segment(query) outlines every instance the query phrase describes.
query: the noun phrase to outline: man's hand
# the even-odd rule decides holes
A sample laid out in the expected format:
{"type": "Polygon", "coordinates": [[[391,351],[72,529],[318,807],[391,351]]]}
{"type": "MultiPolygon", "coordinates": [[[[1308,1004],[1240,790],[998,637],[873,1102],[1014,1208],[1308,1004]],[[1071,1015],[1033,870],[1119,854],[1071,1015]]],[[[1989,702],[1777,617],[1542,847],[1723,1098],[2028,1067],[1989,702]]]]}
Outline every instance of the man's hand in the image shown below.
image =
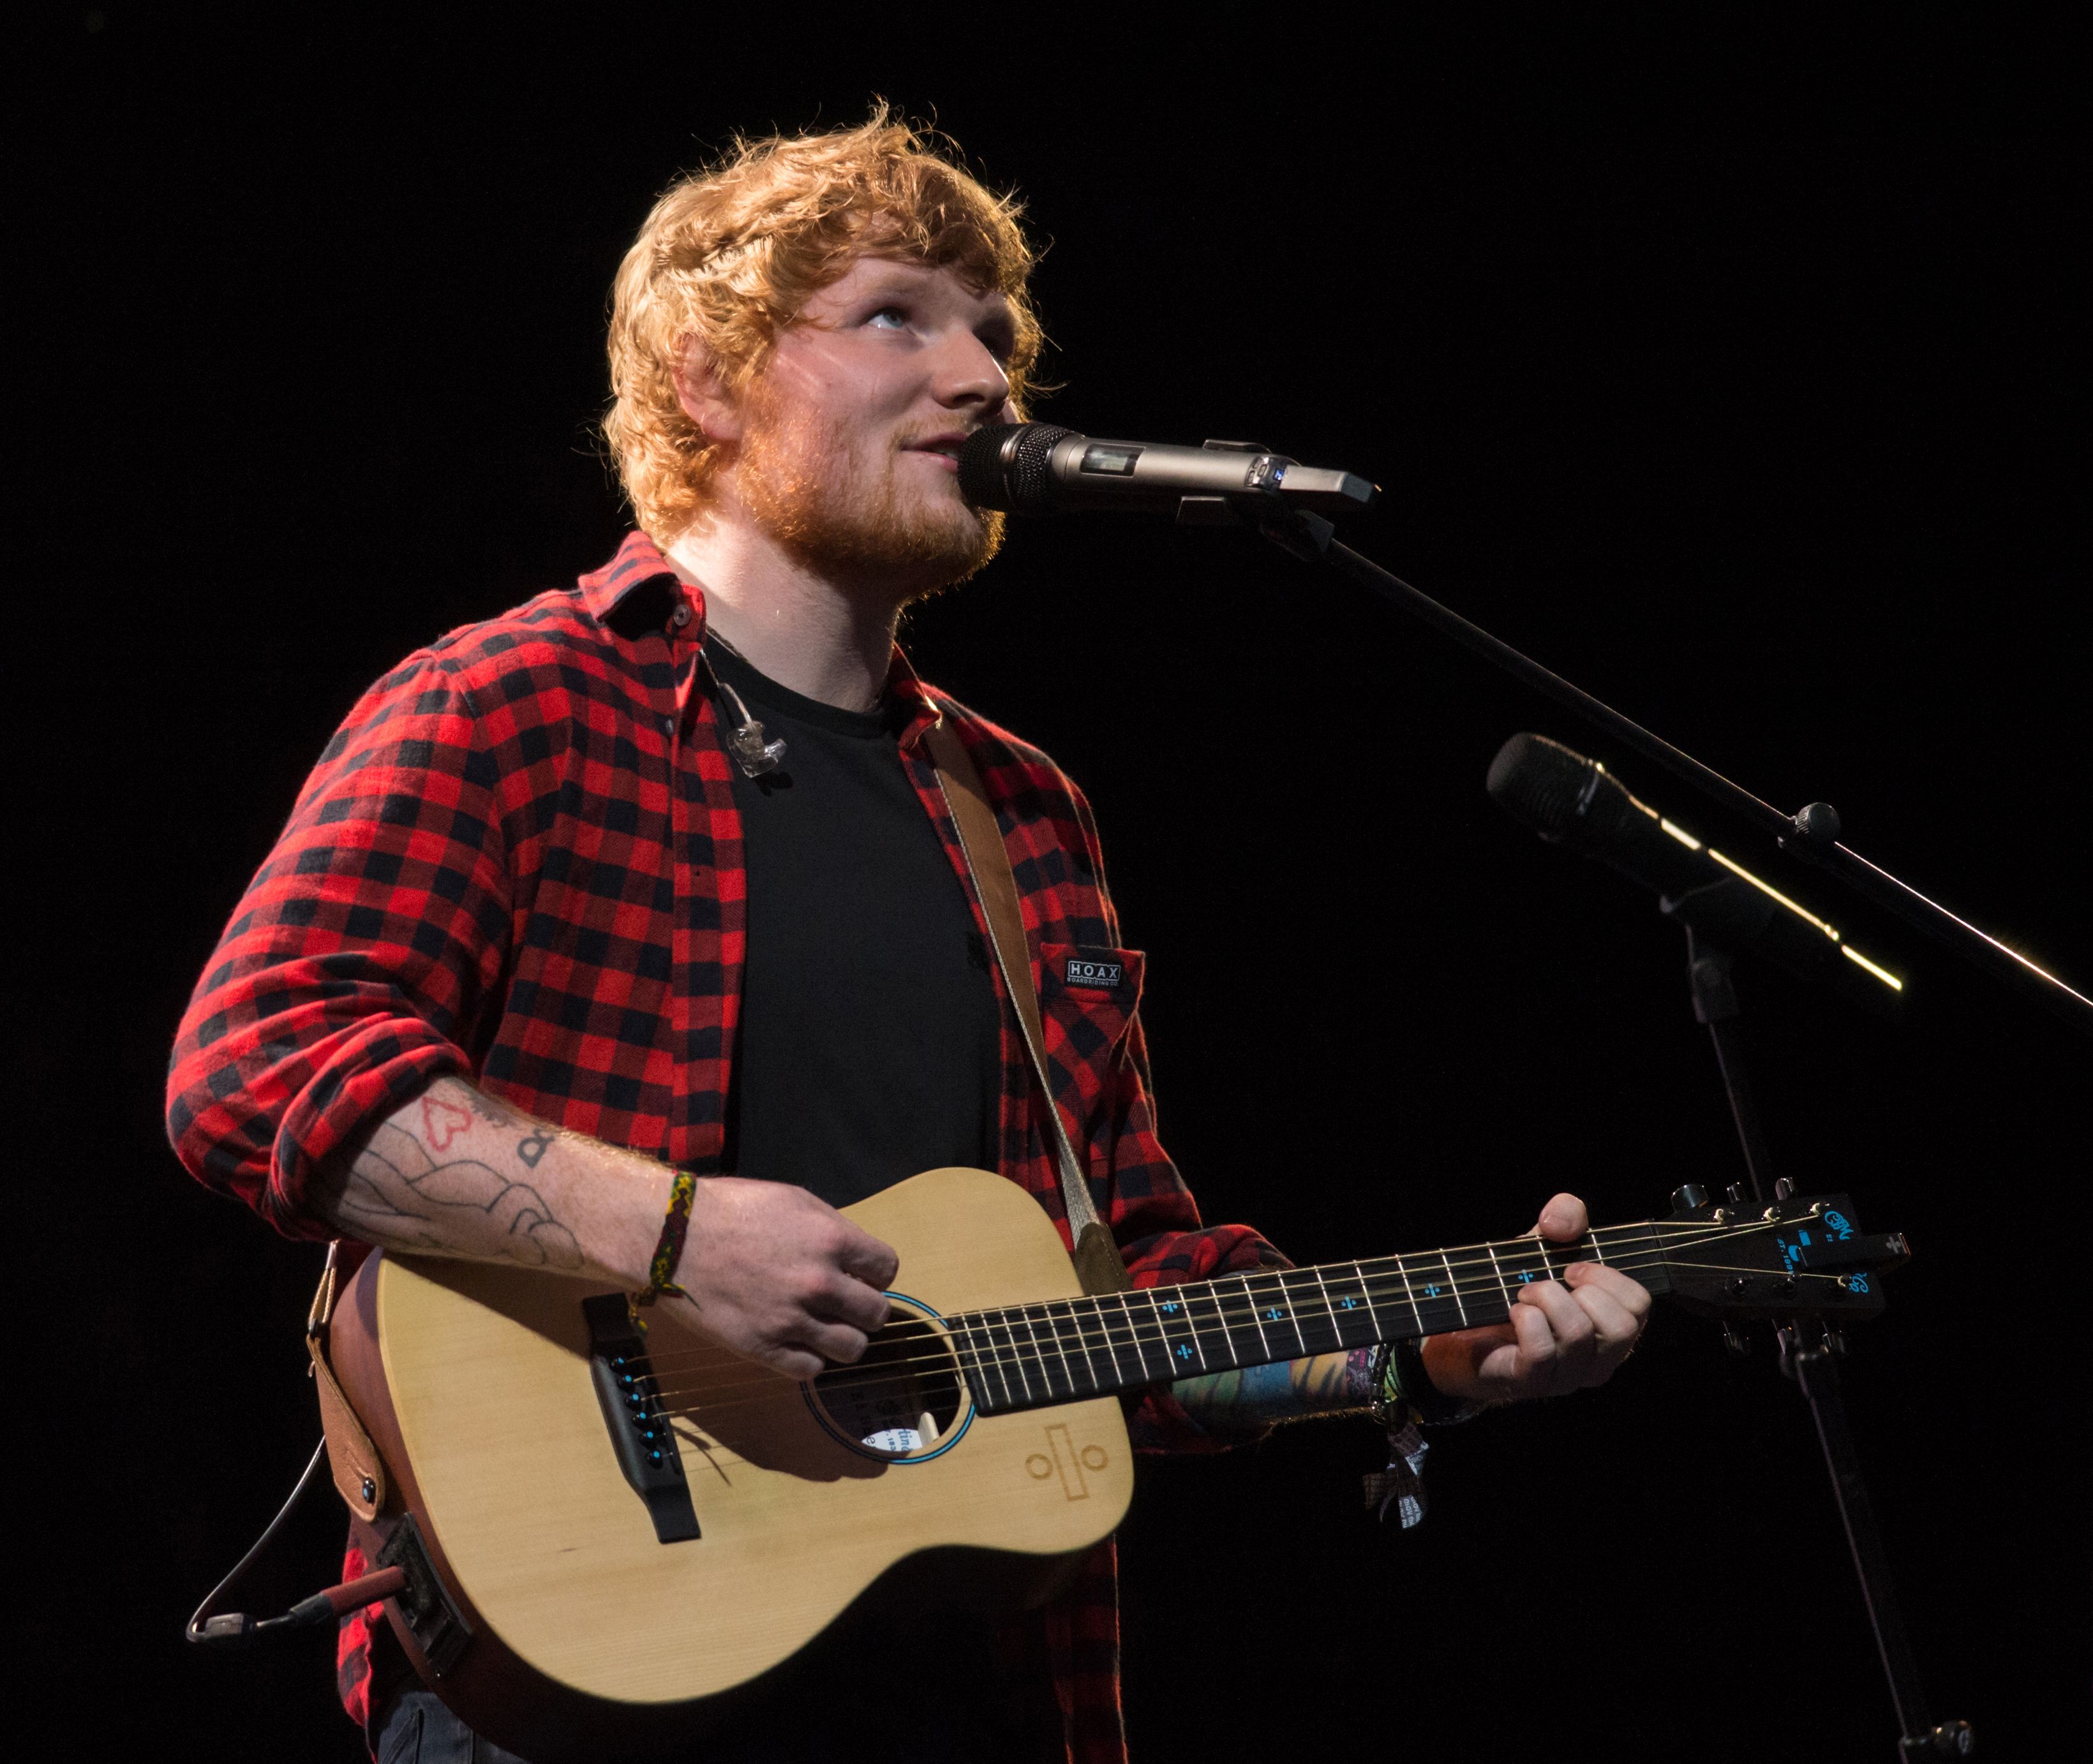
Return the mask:
{"type": "Polygon", "coordinates": [[[686,1247],[674,1278],[691,1296],[690,1302],[665,1295],[660,1307],[677,1321],[790,1377],[811,1379],[827,1364],[854,1363],[865,1351],[869,1335],[885,1325],[890,1308],[883,1293],[899,1269],[896,1252],[804,1188],[773,1182],[719,1176],[697,1182],[686,1247]]]}
{"type": "MultiPolygon", "coordinates": [[[[1507,1324],[1430,1337],[1421,1344],[1420,1352],[1432,1385],[1445,1395],[1478,1403],[1495,1403],[1549,1396],[1602,1384],[1631,1353],[1643,1329],[1651,1302],[1649,1291],[1625,1274],[1597,1262],[1579,1262],[1566,1269],[1561,1282],[1535,1282],[1523,1288],[1507,1324]]],[[[1583,1235],[1589,1225],[1585,1204],[1575,1195],[1558,1193],[1543,1208],[1536,1233],[1554,1242],[1572,1242],[1583,1235]]]]}

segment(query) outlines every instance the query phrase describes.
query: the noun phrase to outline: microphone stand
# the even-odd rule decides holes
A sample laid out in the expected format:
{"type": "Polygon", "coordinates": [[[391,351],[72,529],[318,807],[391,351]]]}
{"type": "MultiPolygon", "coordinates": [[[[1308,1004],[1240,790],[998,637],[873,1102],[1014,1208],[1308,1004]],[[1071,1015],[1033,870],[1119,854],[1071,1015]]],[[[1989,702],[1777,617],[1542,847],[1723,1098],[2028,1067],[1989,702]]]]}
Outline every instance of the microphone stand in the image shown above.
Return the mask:
{"type": "MultiPolygon", "coordinates": [[[[1968,1756],[1974,1750],[1974,1732],[1965,1721],[1931,1723],[1841,1393],[1835,1360],[1845,1351],[1844,1336],[1819,1317],[1796,1313],[1775,1326],[1781,1371],[1797,1385],[1810,1408],[1900,1732],[1900,1760],[1968,1756]]],[[[1770,1163],[1755,1098],[1744,1061],[1731,952],[1711,943],[1688,924],[1686,930],[1691,995],[1696,1018],[1708,1027],[1743,1152],[1752,1201],[1763,1207],[1770,1163]]],[[[1732,1352],[1743,1354],[1748,1345],[1732,1324],[1724,1323],[1724,1341],[1732,1352]]],[[[1690,1184],[1677,1197],[1687,1211],[1705,1204],[1705,1195],[1690,1184]]],[[[1775,1199],[1786,1199],[1794,1185],[1782,1177],[1770,1184],[1775,1199]]],[[[1727,1194],[1732,1205],[1744,1204],[1744,1188],[1732,1184],[1727,1194]]]]}
{"type": "Polygon", "coordinates": [[[1816,802],[1789,816],[1334,538],[1333,525],[1323,517],[1284,504],[1282,491],[1251,497],[1182,499],[1177,517],[1181,525],[1206,525],[1239,520],[1303,561],[1324,563],[1595,725],[1774,838],[1779,846],[1842,880],[1855,893],[1892,912],[2018,994],[2048,1009],[2085,1033],[2093,1035],[2093,1001],[1841,843],[1840,816],[1829,803],[1816,802]]]}
{"type": "MultiPolygon", "coordinates": [[[[1789,817],[1337,540],[1332,522],[1267,494],[1255,498],[1186,498],[1178,511],[1181,524],[1204,525],[1240,520],[1302,560],[1323,562],[1488,659],[1774,836],[1779,845],[1835,876],[2017,992],[2093,1034],[2093,1001],[1841,844],[1836,810],[1818,802],[1789,817]]],[[[1835,1357],[1844,1352],[1844,1338],[1818,1317],[1796,1313],[1776,1327],[1781,1368],[1809,1403],[1900,1728],[1900,1759],[1968,1756],[1974,1749],[1974,1729],[1960,1719],[1931,1724],[1841,1394],[1835,1357]]],[[[1744,1060],[1731,953],[1687,928],[1690,986],[1696,1018],[1707,1026],[1740,1140],[1752,1199],[1763,1207],[1770,1168],[1756,1099],[1744,1060]]],[[[1676,1197],[1688,1211],[1705,1203],[1705,1195],[1690,1184],[1676,1197]]],[[[1734,1352],[1745,1351],[1744,1337],[1726,1323],[1725,1340],[1734,1352]]],[[[1785,1178],[1770,1182],[1776,1199],[1793,1191],[1785,1178]]],[[[1741,1185],[1730,1188],[1731,1204],[1744,1204],[1741,1185]]]]}

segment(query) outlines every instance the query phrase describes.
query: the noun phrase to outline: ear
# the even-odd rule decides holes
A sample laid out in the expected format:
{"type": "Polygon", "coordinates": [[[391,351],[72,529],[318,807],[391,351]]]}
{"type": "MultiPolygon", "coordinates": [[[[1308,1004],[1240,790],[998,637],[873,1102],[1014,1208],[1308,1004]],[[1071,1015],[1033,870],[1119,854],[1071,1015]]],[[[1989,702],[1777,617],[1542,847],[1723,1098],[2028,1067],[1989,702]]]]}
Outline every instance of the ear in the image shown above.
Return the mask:
{"type": "Polygon", "coordinates": [[[732,443],[741,439],[742,426],[740,413],[720,380],[709,352],[694,335],[683,339],[674,379],[680,406],[710,441],[732,443]]]}

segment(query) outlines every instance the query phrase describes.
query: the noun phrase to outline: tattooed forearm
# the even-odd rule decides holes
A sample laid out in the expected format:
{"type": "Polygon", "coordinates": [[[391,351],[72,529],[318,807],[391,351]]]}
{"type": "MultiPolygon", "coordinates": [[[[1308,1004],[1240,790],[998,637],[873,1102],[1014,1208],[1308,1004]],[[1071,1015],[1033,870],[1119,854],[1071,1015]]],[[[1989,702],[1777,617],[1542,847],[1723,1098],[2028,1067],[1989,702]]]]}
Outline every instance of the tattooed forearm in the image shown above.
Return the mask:
{"type": "Polygon", "coordinates": [[[442,1079],[375,1126],[318,1174],[314,1198],[323,1214],[344,1231],[382,1247],[569,1272],[583,1271],[592,1260],[570,1208],[587,1210],[574,1186],[574,1170],[540,1170],[553,1145],[566,1140],[575,1150],[567,1162],[618,1161],[622,1174],[653,1170],[652,1163],[563,1134],[457,1079],[442,1079]]]}
{"type": "Polygon", "coordinates": [[[1223,1431],[1323,1414],[1358,1411],[1372,1403],[1371,1348],[1344,1354],[1331,1354],[1178,1380],[1171,1389],[1196,1422],[1223,1431]]]}
{"type": "Polygon", "coordinates": [[[375,1242],[401,1248],[418,1248],[480,1260],[505,1260],[531,1266],[575,1272],[584,1260],[573,1234],[534,1187],[508,1178],[474,1156],[439,1156],[414,1135],[388,1121],[379,1123],[350,1165],[339,1204],[341,1221],[375,1242]]]}

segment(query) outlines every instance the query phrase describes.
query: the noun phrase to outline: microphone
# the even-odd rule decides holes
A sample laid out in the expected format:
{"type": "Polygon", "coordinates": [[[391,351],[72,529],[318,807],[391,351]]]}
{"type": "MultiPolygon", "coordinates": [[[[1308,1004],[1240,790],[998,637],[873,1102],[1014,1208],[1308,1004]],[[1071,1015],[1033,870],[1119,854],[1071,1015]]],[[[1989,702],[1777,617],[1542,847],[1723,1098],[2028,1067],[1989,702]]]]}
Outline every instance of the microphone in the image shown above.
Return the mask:
{"type": "Polygon", "coordinates": [[[1852,1000],[1880,1009],[1902,991],[1904,981],[1856,949],[1836,929],[1633,796],[1599,763],[1539,735],[1522,732],[1504,743],[1488,768],[1486,789],[1496,804],[1549,841],[1597,859],[1660,894],[1660,910],[1733,953],[1761,953],[1802,978],[1827,983],[1852,1000]]]}
{"type": "Polygon", "coordinates": [[[1091,508],[1176,514],[1190,522],[1229,519],[1228,502],[1250,497],[1328,517],[1370,507],[1380,494],[1376,486],[1349,472],[1311,467],[1251,443],[1209,441],[1199,447],[1098,439],[1048,423],[986,426],[968,439],[957,456],[960,488],[976,507],[1034,515],[1091,508]]]}

